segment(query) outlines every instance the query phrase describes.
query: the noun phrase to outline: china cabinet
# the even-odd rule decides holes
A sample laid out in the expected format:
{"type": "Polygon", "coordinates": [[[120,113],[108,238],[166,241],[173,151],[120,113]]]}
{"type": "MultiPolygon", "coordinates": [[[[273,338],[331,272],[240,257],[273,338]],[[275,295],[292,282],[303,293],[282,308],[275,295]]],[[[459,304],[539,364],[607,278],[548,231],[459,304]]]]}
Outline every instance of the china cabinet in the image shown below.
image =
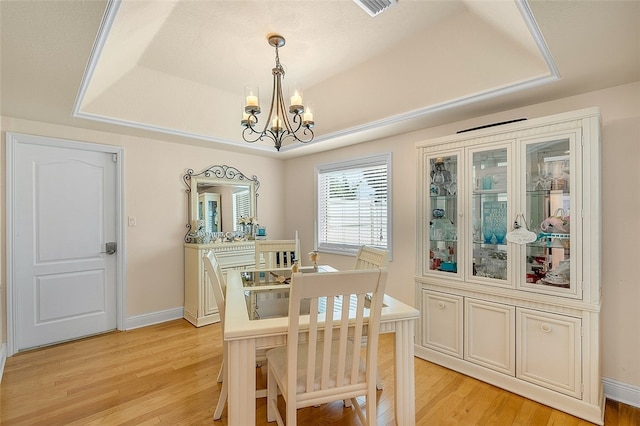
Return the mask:
{"type": "Polygon", "coordinates": [[[598,108],[583,110],[486,128],[417,143],[418,196],[417,219],[416,299],[421,311],[421,319],[416,337],[416,355],[598,424],[603,424],[604,400],[600,369],[600,122],[598,108]]]}
{"type": "Polygon", "coordinates": [[[220,321],[215,297],[207,282],[208,279],[202,259],[208,250],[213,250],[220,264],[222,271],[225,276],[227,271],[231,269],[238,269],[253,268],[255,264],[255,241],[242,241],[236,242],[205,244],[198,244],[184,243],[185,283],[184,318],[197,327],[220,321]]]}
{"type": "Polygon", "coordinates": [[[220,222],[221,213],[220,212],[220,202],[221,198],[220,194],[212,193],[202,193],[198,195],[198,217],[203,219],[205,225],[204,230],[207,233],[216,233],[221,231],[220,222]]]}

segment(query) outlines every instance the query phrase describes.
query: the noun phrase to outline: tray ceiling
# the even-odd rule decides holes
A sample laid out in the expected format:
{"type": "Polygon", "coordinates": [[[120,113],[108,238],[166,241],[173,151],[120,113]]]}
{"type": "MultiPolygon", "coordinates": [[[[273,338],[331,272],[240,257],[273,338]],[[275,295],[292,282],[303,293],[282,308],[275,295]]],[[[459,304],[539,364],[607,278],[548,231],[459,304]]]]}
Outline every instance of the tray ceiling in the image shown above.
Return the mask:
{"type": "MultiPolygon", "coordinates": [[[[280,50],[280,60],[286,66],[285,85],[303,87],[304,101],[312,105],[316,123],[316,139],[321,140],[368,125],[411,115],[428,114],[430,110],[529,84],[538,84],[556,76],[553,64],[526,5],[514,2],[401,2],[373,19],[353,2],[227,1],[205,2],[184,1],[164,2],[123,1],[111,4],[94,50],[77,105],[77,116],[137,126],[229,144],[242,144],[240,124],[245,85],[258,84],[264,111],[270,98],[274,50],[266,41],[268,34],[278,32],[288,41],[280,50]]],[[[282,150],[298,148],[301,144],[290,144],[282,150]]],[[[266,141],[263,147],[274,148],[266,141]]]]}
{"type": "Polygon", "coordinates": [[[284,158],[332,148],[639,80],[640,76],[640,2],[594,1],[559,2],[511,0],[424,1],[403,0],[372,18],[353,1],[224,1],[143,1],[139,0],[30,2],[0,1],[2,41],[2,115],[151,137],[182,143],[194,143],[241,151],[254,150],[284,158]],[[246,84],[259,85],[263,112],[270,97],[274,50],[266,41],[268,33],[281,33],[287,40],[279,55],[286,70],[285,85],[303,87],[304,103],[313,106],[316,139],[308,145],[291,144],[277,154],[271,144],[249,144],[241,140],[241,112],[246,84]]]}

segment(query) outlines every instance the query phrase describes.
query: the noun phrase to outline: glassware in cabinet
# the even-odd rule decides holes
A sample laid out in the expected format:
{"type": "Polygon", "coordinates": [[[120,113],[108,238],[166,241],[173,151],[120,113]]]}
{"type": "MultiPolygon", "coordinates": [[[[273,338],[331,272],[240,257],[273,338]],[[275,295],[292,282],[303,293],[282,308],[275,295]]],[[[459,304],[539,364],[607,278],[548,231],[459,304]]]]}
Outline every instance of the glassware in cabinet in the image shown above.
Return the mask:
{"type": "Polygon", "coordinates": [[[500,280],[501,284],[506,284],[509,275],[507,245],[506,238],[511,198],[509,193],[510,187],[509,159],[510,151],[509,146],[500,146],[492,149],[470,150],[469,159],[471,170],[470,178],[471,196],[471,255],[472,261],[470,275],[484,279],[500,280]]]}
{"type": "Polygon", "coordinates": [[[571,133],[548,139],[527,141],[524,145],[526,152],[525,158],[524,195],[525,216],[529,229],[536,233],[537,240],[526,245],[523,271],[525,276],[520,279],[522,287],[547,293],[577,293],[571,251],[572,239],[571,214],[575,209],[575,197],[572,197],[572,189],[575,184],[573,170],[575,152],[578,148],[575,143],[576,133],[571,133]]]}
{"type": "Polygon", "coordinates": [[[451,274],[458,274],[458,240],[459,226],[457,218],[459,210],[458,197],[458,172],[459,154],[449,154],[447,155],[424,156],[425,187],[429,194],[425,198],[425,211],[429,214],[424,216],[426,222],[424,227],[426,246],[424,250],[424,271],[436,271],[451,274]]]}

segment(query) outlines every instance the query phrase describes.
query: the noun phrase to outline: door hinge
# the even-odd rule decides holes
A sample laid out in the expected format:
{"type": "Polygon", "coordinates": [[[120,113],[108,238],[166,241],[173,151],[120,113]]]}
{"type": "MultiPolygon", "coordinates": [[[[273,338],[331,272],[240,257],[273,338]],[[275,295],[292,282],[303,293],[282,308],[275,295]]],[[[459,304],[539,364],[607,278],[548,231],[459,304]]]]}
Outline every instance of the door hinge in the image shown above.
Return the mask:
{"type": "Polygon", "coordinates": [[[112,161],[115,162],[117,162],[118,158],[118,154],[117,153],[113,153],[112,161]]]}

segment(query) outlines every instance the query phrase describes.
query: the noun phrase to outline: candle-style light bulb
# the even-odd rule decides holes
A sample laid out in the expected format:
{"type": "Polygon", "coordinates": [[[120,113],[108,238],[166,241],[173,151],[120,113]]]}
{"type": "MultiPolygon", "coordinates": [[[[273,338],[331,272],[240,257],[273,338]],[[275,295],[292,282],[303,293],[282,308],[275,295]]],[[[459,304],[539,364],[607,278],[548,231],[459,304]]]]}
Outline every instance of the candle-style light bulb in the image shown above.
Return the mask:
{"type": "Polygon", "coordinates": [[[258,97],[253,94],[253,92],[249,92],[251,93],[246,97],[246,105],[249,106],[258,106],[258,97]]]}
{"type": "Polygon", "coordinates": [[[291,106],[301,106],[302,104],[302,98],[299,94],[297,90],[296,89],[293,96],[291,96],[291,106]]]}
{"type": "Polygon", "coordinates": [[[308,106],[303,116],[303,121],[307,121],[309,122],[313,121],[313,115],[310,110],[308,106]]]}
{"type": "Polygon", "coordinates": [[[274,119],[272,121],[272,130],[280,130],[282,127],[282,120],[278,118],[277,114],[274,119]]]}

